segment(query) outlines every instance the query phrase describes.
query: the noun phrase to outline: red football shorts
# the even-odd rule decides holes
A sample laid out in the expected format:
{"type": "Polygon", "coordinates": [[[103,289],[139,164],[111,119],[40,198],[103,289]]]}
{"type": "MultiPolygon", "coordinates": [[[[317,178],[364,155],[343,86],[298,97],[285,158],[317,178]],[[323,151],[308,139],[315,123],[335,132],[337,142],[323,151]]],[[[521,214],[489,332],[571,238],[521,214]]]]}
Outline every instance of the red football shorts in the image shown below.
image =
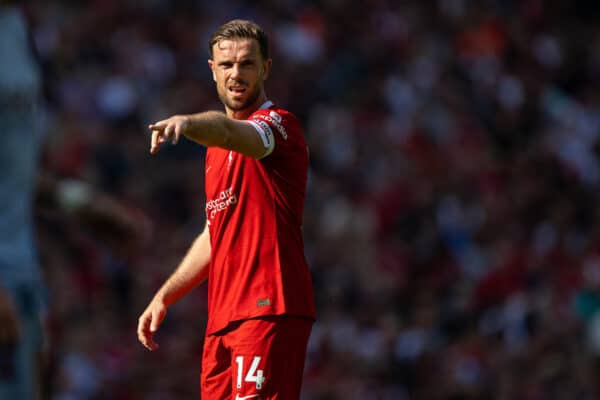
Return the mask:
{"type": "Polygon", "coordinates": [[[312,328],[312,320],[305,318],[282,316],[269,316],[235,322],[219,333],[206,336],[203,353],[201,381],[201,400],[299,400],[308,339],[312,328]]]}

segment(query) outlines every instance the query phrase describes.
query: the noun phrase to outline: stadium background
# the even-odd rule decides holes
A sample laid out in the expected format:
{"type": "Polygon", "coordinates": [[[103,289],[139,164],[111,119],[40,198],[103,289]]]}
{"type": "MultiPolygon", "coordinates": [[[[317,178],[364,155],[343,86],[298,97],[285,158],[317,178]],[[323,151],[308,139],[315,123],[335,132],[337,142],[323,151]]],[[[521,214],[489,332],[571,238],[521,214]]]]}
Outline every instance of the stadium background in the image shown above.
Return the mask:
{"type": "Polygon", "coordinates": [[[314,280],[319,318],[310,342],[303,399],[600,399],[600,214],[596,203],[600,182],[600,43],[599,6],[593,1],[492,0],[365,1],[137,1],[25,2],[44,76],[48,112],[47,137],[40,168],[53,177],[83,181],[124,205],[140,224],[135,240],[111,226],[94,227],[37,199],[36,224],[43,269],[48,284],[52,354],[48,379],[52,399],[179,399],[196,397],[206,305],[206,290],[201,288],[172,308],[158,337],[162,348],[150,354],[136,342],[136,318],[203,225],[202,148],[186,141],[150,157],[146,124],[171,114],[221,108],[206,66],[208,36],[220,24],[235,17],[257,20],[271,36],[274,65],[266,90],[271,99],[296,113],[303,121],[312,157],[304,228],[307,254],[314,280]]]}

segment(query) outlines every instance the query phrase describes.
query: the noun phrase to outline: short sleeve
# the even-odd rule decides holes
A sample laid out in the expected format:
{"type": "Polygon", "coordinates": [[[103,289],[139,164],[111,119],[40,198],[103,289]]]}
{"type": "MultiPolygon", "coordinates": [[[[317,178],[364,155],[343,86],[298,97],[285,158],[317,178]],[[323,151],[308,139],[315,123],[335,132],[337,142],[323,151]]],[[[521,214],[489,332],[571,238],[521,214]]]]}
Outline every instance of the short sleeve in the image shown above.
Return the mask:
{"type": "Polygon", "coordinates": [[[293,115],[283,110],[265,109],[255,113],[248,120],[257,130],[266,147],[267,141],[272,142],[272,146],[268,151],[263,158],[271,154],[276,155],[283,155],[291,150],[295,147],[297,141],[301,139],[301,132],[299,123],[293,115]]]}

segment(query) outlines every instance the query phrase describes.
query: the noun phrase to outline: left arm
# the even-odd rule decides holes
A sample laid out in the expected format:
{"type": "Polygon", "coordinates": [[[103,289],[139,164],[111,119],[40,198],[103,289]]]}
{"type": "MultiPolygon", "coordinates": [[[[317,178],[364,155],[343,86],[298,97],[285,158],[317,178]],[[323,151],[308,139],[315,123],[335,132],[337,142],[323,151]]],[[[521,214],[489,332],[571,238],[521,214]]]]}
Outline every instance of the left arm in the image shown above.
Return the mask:
{"type": "Polygon", "coordinates": [[[191,115],[177,115],[150,125],[149,128],[152,132],[150,153],[155,154],[162,144],[170,140],[175,144],[179,139],[183,135],[196,142],[208,147],[214,146],[235,151],[254,158],[259,159],[267,155],[268,151],[267,145],[252,125],[246,121],[232,119],[220,112],[214,110],[191,115]]]}

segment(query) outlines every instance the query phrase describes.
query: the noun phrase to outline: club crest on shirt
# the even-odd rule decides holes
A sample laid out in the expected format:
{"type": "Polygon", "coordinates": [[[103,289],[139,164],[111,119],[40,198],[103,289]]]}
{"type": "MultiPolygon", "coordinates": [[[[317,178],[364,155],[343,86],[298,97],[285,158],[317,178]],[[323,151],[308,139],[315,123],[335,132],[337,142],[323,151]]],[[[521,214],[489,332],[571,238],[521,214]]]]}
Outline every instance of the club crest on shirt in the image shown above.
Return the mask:
{"type": "Polygon", "coordinates": [[[230,169],[233,158],[233,153],[230,149],[228,156],[227,168],[230,169]]]}

